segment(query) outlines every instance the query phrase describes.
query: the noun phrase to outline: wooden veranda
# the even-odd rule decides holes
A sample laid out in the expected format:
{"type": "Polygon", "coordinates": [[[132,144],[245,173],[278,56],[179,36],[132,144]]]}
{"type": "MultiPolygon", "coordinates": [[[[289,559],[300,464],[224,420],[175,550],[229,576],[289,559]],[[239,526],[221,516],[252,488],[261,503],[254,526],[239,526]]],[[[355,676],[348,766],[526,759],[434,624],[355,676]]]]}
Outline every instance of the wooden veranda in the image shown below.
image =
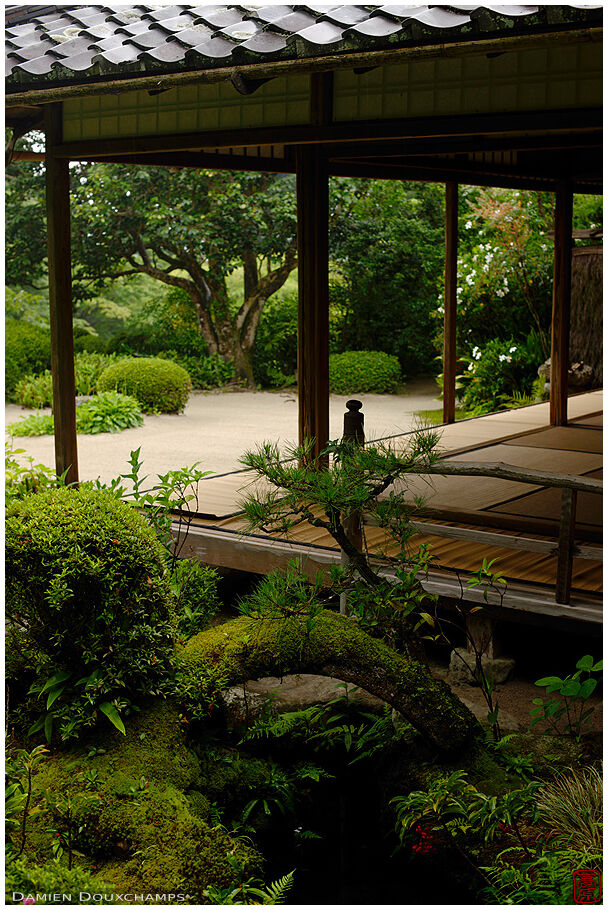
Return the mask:
{"type": "MultiPolygon", "coordinates": [[[[453,597],[461,592],[461,583],[479,569],[483,558],[495,560],[508,585],[503,596],[490,592],[490,602],[507,610],[598,624],[602,616],[602,501],[601,490],[603,407],[601,390],[568,398],[569,424],[565,427],[548,426],[548,402],[440,427],[440,451],[444,465],[505,463],[523,471],[559,473],[582,479],[571,530],[570,564],[571,577],[567,591],[560,591],[559,549],[563,523],[562,490],[539,481],[523,483],[506,478],[440,475],[411,477],[408,499],[423,495],[426,514],[414,517],[421,527],[411,544],[428,543],[434,559],[429,577],[423,582],[430,591],[453,597]]],[[[304,522],[285,536],[246,532],[247,525],[239,504],[257,486],[254,473],[244,470],[209,477],[199,484],[200,513],[189,530],[185,551],[213,565],[261,574],[286,566],[289,560],[298,559],[309,574],[340,561],[340,551],[327,532],[304,522]]],[[[367,551],[391,553],[385,533],[378,527],[365,527],[367,551]]],[[[407,445],[408,433],[389,438],[397,450],[407,445]]],[[[479,599],[479,589],[464,591],[466,600],[479,599]]]]}
{"type": "MultiPolygon", "coordinates": [[[[314,437],[319,452],[328,440],[328,180],[331,175],[433,181],[446,184],[446,249],[444,351],[444,423],[453,424],[455,413],[458,183],[550,191],[555,194],[555,235],[550,404],[540,406],[538,427],[515,427],[523,412],[475,421],[475,458],[543,458],[544,469],[576,474],[599,470],[599,453],[555,444],[557,428],[573,428],[568,438],[592,446],[596,425],[578,426],[577,418],[596,419],[601,406],[570,413],[567,389],[573,194],[602,192],[602,4],[574,6],[506,7],[251,7],[137,6],[123,12],[114,7],[15,7],[8,10],[6,122],[18,135],[42,126],[46,134],[48,249],[57,470],[78,481],[74,391],[70,243],[69,162],[74,160],[137,163],[175,167],[295,172],[298,198],[299,337],[298,341],[299,439],[314,437]]],[[[488,479],[469,483],[474,510],[503,520],[534,522],[553,492],[485,495],[488,479]],[[526,498],[531,514],[519,515],[514,504],[526,498]]],[[[454,450],[467,448],[471,424],[445,428],[443,441],[454,450]]],[[[573,591],[592,572],[574,564],[573,591]]],[[[238,518],[227,518],[216,534],[238,530],[238,518]]],[[[451,489],[448,479],[436,482],[439,494],[451,489]]],[[[439,546],[467,549],[441,538],[439,546]]],[[[326,545],[310,539],[305,545],[322,549],[326,545]]],[[[594,581],[583,595],[595,595],[594,581]]]]}

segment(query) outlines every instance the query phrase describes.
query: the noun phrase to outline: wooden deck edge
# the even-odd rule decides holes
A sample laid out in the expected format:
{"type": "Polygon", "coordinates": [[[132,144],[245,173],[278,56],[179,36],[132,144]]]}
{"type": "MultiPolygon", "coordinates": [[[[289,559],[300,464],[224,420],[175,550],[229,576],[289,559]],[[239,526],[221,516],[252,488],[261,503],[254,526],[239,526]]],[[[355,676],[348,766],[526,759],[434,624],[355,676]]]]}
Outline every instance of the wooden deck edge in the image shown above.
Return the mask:
{"type": "MultiPolygon", "coordinates": [[[[328,566],[341,563],[338,549],[285,542],[262,537],[244,536],[237,532],[202,526],[194,526],[189,529],[181,555],[215,566],[259,574],[266,574],[276,569],[285,568],[289,560],[298,560],[304,572],[312,578],[316,572],[325,570],[328,566]]],[[[600,600],[588,600],[578,595],[570,604],[557,604],[548,590],[535,584],[510,583],[502,600],[497,592],[488,592],[487,603],[491,606],[506,608],[515,611],[596,624],[602,624],[602,605],[600,600]]],[[[461,579],[441,572],[430,572],[428,577],[420,579],[427,592],[450,598],[462,598],[468,602],[485,603],[483,588],[462,589],[469,576],[462,572],[461,579]]],[[[390,571],[382,570],[387,577],[393,577],[390,571]]]]}

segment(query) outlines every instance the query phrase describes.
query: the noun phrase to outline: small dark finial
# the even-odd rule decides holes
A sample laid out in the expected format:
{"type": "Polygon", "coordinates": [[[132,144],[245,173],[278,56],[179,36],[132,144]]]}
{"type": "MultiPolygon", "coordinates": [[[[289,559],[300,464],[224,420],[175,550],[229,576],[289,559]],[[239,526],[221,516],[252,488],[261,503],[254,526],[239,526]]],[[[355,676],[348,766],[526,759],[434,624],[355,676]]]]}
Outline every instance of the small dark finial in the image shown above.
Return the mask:
{"type": "Polygon", "coordinates": [[[359,411],[362,407],[362,402],[355,399],[351,399],[346,402],[346,406],[349,411],[355,412],[359,411]]]}

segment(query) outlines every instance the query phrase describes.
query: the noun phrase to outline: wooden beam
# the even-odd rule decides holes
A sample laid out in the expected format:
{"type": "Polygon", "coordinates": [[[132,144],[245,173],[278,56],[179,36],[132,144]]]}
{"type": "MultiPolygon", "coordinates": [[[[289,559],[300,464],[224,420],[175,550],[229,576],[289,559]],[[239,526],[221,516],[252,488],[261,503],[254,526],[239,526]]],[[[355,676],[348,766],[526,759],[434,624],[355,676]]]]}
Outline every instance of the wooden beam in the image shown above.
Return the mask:
{"type": "Polygon", "coordinates": [[[457,315],[456,311],[457,295],[458,211],[458,184],[451,182],[446,184],[445,203],[445,267],[444,290],[444,329],[443,352],[443,424],[449,424],[455,422],[456,382],[456,351],[457,315]]]}
{"type": "Polygon", "coordinates": [[[316,459],[329,440],[329,361],[328,214],[328,184],[327,163],[317,148],[297,149],[298,267],[299,299],[298,310],[298,387],[299,409],[299,441],[315,438],[314,454],[316,459]]]}
{"type": "Polygon", "coordinates": [[[53,380],[53,401],[56,469],[58,476],[66,471],[66,482],[78,482],[78,460],[77,451],[72,306],[70,208],[69,163],[54,156],[54,149],[61,139],[62,119],[61,103],[45,108],[47,245],[50,313],[51,365],[53,380]]]}
{"type": "Polygon", "coordinates": [[[544,110],[435,117],[380,119],[364,121],[335,122],[324,125],[307,123],[298,125],[279,126],[142,136],[130,136],[102,139],[80,140],[63,143],[57,150],[58,157],[86,160],[90,157],[100,158],[120,154],[127,154],[200,150],[204,148],[239,147],[279,144],[323,144],[340,142],[349,145],[371,140],[383,141],[425,137],[506,135],[512,133],[541,134],[590,130],[595,131],[602,128],[602,111],[600,107],[549,111],[544,110]]]}
{"type": "Polygon", "coordinates": [[[558,545],[558,553],[556,587],[555,599],[557,603],[565,604],[569,602],[571,594],[573,558],[577,554],[574,545],[575,522],[577,495],[576,490],[564,489],[562,495],[560,526],[558,545]]]}
{"type": "Polygon", "coordinates": [[[555,203],[555,230],[551,355],[550,408],[550,426],[567,425],[567,383],[568,379],[571,287],[572,229],[573,195],[571,186],[564,182],[557,187],[555,203]]]}
{"type": "Polygon", "coordinates": [[[412,468],[411,473],[423,476],[429,475],[454,476],[470,476],[489,477],[549,487],[563,488],[600,495],[603,493],[603,481],[576,475],[523,468],[502,462],[475,462],[453,461],[441,459],[441,461],[425,466],[423,470],[412,468]]]}
{"type": "Polygon", "coordinates": [[[168,74],[156,74],[132,77],[126,76],[109,80],[93,82],[87,73],[83,83],[12,92],[5,99],[8,108],[26,105],[46,104],[68,99],[138,91],[162,91],[187,85],[210,84],[231,81],[237,73],[244,80],[257,80],[311,73],[319,73],[343,69],[361,69],[424,60],[507,52],[601,42],[603,32],[598,15],[598,27],[592,27],[518,35],[503,36],[477,40],[471,39],[433,45],[413,46],[372,51],[363,51],[236,66],[221,67],[168,74]]]}

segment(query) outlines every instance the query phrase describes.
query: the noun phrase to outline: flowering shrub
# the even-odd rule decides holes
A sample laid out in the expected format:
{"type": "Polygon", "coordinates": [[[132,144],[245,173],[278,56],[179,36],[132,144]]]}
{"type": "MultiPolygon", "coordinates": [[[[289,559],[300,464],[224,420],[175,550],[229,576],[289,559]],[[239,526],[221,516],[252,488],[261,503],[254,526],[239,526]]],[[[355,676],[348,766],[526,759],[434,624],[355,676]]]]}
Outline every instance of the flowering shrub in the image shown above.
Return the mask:
{"type": "Polygon", "coordinates": [[[481,348],[478,346],[474,347],[466,371],[459,377],[461,386],[464,390],[462,400],[464,406],[478,413],[486,413],[504,407],[505,401],[516,393],[527,394],[531,392],[533,383],[537,375],[537,369],[543,360],[542,340],[537,333],[531,333],[524,342],[517,342],[512,339],[505,340],[493,339],[481,348]]]}
{"type": "MultiPolygon", "coordinates": [[[[549,235],[553,227],[553,202],[549,194],[493,188],[487,190],[464,186],[458,194],[461,212],[459,242],[457,304],[459,343],[465,347],[490,341],[494,337],[518,339],[527,335],[531,328],[544,333],[550,324],[553,242],[549,235]]],[[[443,318],[443,295],[441,295],[436,316],[443,318]]]]}

